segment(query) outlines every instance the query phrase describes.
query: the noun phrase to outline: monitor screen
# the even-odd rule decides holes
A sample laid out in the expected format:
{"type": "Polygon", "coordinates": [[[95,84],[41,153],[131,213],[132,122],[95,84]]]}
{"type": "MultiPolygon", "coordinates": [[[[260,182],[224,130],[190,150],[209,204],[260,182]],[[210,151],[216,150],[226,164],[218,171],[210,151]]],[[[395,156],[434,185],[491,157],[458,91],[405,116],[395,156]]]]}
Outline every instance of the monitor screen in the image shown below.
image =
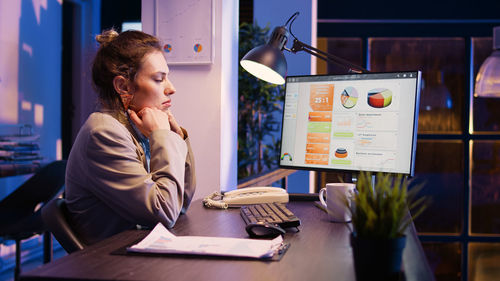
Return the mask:
{"type": "Polygon", "coordinates": [[[332,75],[287,76],[286,83],[281,140],[280,167],[298,169],[386,172],[413,175],[417,130],[421,71],[410,71],[408,72],[374,73],[332,75]]]}

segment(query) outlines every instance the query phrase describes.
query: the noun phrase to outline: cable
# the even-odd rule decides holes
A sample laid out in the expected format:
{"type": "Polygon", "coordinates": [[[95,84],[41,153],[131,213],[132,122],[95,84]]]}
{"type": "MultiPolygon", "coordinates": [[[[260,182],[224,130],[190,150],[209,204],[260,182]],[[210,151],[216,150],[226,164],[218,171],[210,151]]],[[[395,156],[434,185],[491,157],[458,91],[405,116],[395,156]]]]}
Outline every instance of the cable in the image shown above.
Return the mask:
{"type": "Polygon", "coordinates": [[[211,194],[207,196],[203,199],[203,203],[205,207],[212,208],[227,209],[229,205],[220,199],[223,197],[222,193],[216,191],[211,194]],[[219,200],[214,200],[214,199],[218,199],[219,200]]]}
{"type": "Polygon", "coordinates": [[[296,18],[299,14],[299,12],[295,12],[287,21],[284,25],[286,27],[290,21],[291,19],[295,17],[296,18]]]}
{"type": "Polygon", "coordinates": [[[298,12],[295,13],[289,18],[285,24],[285,28],[287,26],[290,21],[289,28],[288,27],[290,34],[294,39],[298,40],[298,38],[293,34],[292,29],[292,25],[293,23],[296,19],[300,13],[298,12]]]}

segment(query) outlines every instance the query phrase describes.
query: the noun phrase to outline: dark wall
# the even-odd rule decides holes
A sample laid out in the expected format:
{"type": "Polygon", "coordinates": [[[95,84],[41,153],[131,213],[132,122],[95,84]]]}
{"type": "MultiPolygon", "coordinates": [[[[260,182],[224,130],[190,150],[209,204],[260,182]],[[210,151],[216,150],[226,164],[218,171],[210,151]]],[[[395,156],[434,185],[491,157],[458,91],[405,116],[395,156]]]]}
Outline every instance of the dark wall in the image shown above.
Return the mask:
{"type": "Polygon", "coordinates": [[[376,37],[381,36],[402,37],[408,36],[433,37],[440,37],[444,35],[448,37],[488,37],[492,35],[492,27],[500,25],[500,0],[492,0],[466,1],[462,0],[454,1],[429,0],[411,1],[368,1],[364,0],[358,1],[338,1],[318,0],[318,22],[317,37],[376,37]],[[338,20],[347,20],[354,20],[341,22],[338,20]]]}
{"type": "Polygon", "coordinates": [[[393,0],[385,1],[369,1],[365,0],[355,1],[342,1],[318,0],[318,19],[452,19],[456,20],[467,19],[500,19],[500,1],[496,0],[427,0],[397,1],[393,0]]]}
{"type": "Polygon", "coordinates": [[[141,0],[103,0],[101,3],[101,30],[113,28],[120,32],[121,28],[123,22],[141,22],[141,0]]]}
{"type": "Polygon", "coordinates": [[[251,23],[253,22],[253,0],[240,0],[239,3],[239,22],[240,24],[244,22],[251,23]]]}

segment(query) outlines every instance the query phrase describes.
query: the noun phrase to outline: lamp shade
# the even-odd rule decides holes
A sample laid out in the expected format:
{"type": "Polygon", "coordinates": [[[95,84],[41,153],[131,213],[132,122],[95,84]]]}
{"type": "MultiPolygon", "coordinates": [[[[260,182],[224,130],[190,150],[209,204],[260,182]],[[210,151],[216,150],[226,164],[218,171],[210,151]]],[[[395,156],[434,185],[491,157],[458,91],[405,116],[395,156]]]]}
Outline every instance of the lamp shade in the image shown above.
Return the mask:
{"type": "Polygon", "coordinates": [[[474,94],[475,97],[481,97],[500,98],[500,26],[494,28],[493,43],[493,47],[494,51],[485,61],[481,66],[479,71],[476,77],[475,89],[474,94]]]}
{"type": "Polygon", "coordinates": [[[256,47],[251,50],[244,56],[240,62],[240,65],[247,71],[254,76],[260,79],[270,83],[281,85],[285,83],[285,79],[287,72],[287,63],[284,55],[282,51],[284,48],[288,39],[288,32],[285,26],[281,26],[274,29],[267,44],[256,47]]]}
{"type": "Polygon", "coordinates": [[[270,83],[281,85],[285,83],[285,78],[287,71],[287,63],[283,53],[277,47],[267,44],[253,48],[245,55],[240,62],[241,66],[252,75],[260,79],[270,83]]]}

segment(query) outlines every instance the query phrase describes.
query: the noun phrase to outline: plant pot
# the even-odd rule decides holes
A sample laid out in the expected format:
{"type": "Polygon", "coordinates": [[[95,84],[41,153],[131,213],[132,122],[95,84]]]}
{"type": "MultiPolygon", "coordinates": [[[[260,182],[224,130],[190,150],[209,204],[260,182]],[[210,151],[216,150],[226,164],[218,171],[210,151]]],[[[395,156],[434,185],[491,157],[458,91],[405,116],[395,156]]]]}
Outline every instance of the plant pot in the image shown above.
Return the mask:
{"type": "Polygon", "coordinates": [[[357,281],[371,280],[400,280],[401,272],[402,255],[406,240],[406,236],[393,239],[380,239],[364,237],[358,237],[352,234],[351,235],[351,243],[353,254],[355,272],[357,281]]]}

